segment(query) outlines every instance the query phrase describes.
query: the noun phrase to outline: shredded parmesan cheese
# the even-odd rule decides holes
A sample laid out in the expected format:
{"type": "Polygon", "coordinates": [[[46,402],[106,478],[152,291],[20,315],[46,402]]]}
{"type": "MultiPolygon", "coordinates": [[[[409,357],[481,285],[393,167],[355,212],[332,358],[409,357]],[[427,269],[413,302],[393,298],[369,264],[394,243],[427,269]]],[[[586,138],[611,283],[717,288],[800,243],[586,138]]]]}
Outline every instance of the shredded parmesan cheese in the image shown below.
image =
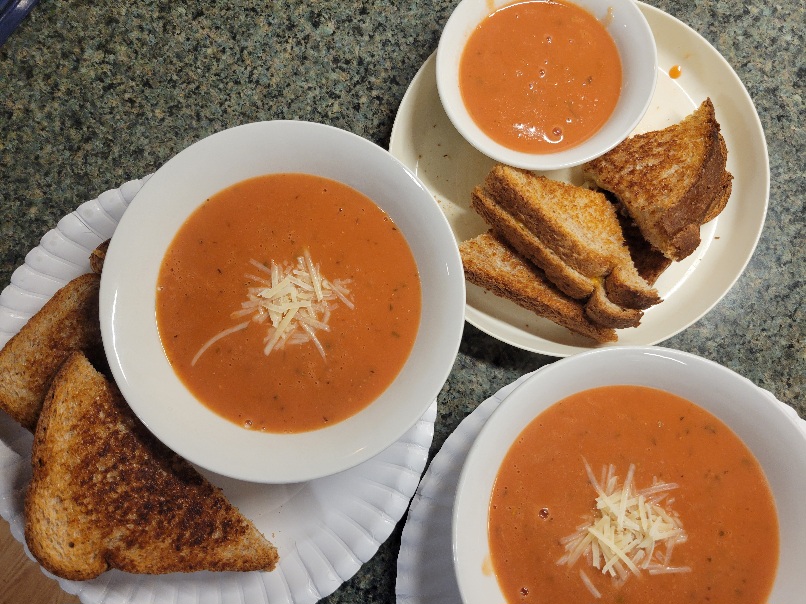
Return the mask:
{"type": "MultiPolygon", "coordinates": [[[[671,556],[676,544],[686,542],[686,534],[678,517],[670,508],[672,501],[667,495],[679,485],[654,480],[650,487],[639,490],[634,485],[635,466],[631,463],[623,484],[619,484],[613,464],[604,468],[598,480],[587,462],[583,459],[589,482],[597,494],[595,511],[589,520],[577,527],[574,533],[561,540],[565,553],[556,563],[572,566],[582,557],[593,567],[610,576],[617,586],[623,584],[631,574],[638,575],[644,570],[650,575],[670,573],[690,572],[690,567],[671,566],[671,556]]],[[[580,577],[587,588],[596,599],[600,595],[587,575],[580,569],[580,577]]]]}
{"type": "MultiPolygon", "coordinates": [[[[349,279],[336,279],[331,282],[322,276],[318,265],[314,263],[309,251],[305,248],[303,256],[297,258],[296,264],[286,263],[280,266],[272,260],[270,267],[251,258],[250,264],[260,271],[262,275],[248,274],[244,275],[254,286],[247,288],[247,299],[232,314],[232,319],[251,316],[251,322],[267,325],[267,332],[264,341],[264,354],[269,355],[272,351],[281,349],[288,345],[313,344],[324,360],[326,356],[325,350],[317,335],[317,331],[330,331],[329,321],[332,311],[342,304],[352,311],[356,307],[350,298],[349,279]]],[[[220,332],[204,344],[192,360],[191,365],[195,365],[204,352],[220,339],[247,327],[250,321],[248,320],[220,332]]]]}

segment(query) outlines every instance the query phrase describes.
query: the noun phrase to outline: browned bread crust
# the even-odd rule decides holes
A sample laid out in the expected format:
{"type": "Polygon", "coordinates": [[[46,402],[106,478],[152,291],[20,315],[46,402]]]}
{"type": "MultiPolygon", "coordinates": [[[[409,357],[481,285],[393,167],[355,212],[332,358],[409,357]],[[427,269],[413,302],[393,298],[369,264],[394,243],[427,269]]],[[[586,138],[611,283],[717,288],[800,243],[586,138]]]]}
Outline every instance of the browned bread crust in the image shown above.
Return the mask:
{"type": "Polygon", "coordinates": [[[107,240],[101,243],[98,247],[94,249],[89,258],[92,271],[101,275],[105,258],[110,241],[108,238],[107,240]]]}
{"type": "Polygon", "coordinates": [[[604,326],[618,329],[638,326],[643,315],[641,310],[622,307],[612,301],[607,295],[604,287],[598,286],[585,304],[585,314],[594,322],[604,326]]]}
{"type": "MultiPolygon", "coordinates": [[[[718,216],[724,209],[730,197],[732,190],[732,183],[733,177],[731,173],[723,169],[721,182],[711,204],[702,221],[703,224],[709,222],[718,216]]],[[[723,166],[726,163],[727,153],[727,148],[724,139],[720,133],[718,138],[719,142],[719,150],[714,155],[723,166]]]]}
{"type": "Polygon", "coordinates": [[[91,273],[76,278],[60,289],[22,328],[6,345],[0,352],[0,407],[26,428],[33,432],[44,399],[53,377],[61,364],[75,350],[83,351],[95,362],[102,362],[103,352],[98,314],[99,275],[91,273]]]}
{"type": "Polygon", "coordinates": [[[699,108],[680,122],[666,128],[630,137],[602,156],[585,164],[584,169],[594,180],[597,186],[616,195],[640,229],[645,239],[671,260],[680,260],[691,254],[700,244],[700,226],[718,215],[726,205],[732,189],[732,175],[726,170],[727,150],[711,100],[706,98],[699,108]]]}
{"type": "Polygon", "coordinates": [[[165,447],[139,422],[115,386],[93,368],[84,356],[76,352],[65,361],[49,390],[35,434],[32,453],[32,476],[25,502],[25,536],[29,549],[44,568],[61,577],[73,580],[90,579],[113,567],[127,572],[156,574],[205,570],[224,571],[273,570],[279,557],[275,548],[226,499],[219,490],[202,477],[191,465],[165,447]]]}
{"type": "Polygon", "coordinates": [[[517,304],[574,332],[601,342],[614,342],[617,338],[614,330],[595,323],[586,316],[582,303],[563,294],[549,281],[541,270],[520,256],[504,242],[501,237],[491,231],[459,244],[466,278],[471,282],[517,304]]]}
{"type": "Polygon", "coordinates": [[[650,295],[656,291],[652,289],[649,293],[646,286],[649,282],[644,279],[633,265],[622,264],[614,267],[604,280],[604,290],[603,295],[608,298],[609,302],[626,310],[643,310],[659,302],[659,297],[650,295]]]}

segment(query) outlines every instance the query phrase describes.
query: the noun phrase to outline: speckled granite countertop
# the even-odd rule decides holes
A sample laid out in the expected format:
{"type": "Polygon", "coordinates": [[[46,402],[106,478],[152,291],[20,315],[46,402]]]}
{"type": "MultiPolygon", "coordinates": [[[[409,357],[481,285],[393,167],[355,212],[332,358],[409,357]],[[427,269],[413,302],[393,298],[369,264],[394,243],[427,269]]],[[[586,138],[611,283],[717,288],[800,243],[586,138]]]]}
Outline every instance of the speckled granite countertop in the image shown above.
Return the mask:
{"type": "MultiPolygon", "coordinates": [[[[39,4],[0,50],[0,287],[4,287],[29,250],[64,215],[105,190],[150,173],[185,146],[213,132],[246,122],[281,118],[317,121],[347,129],[386,147],[397,108],[412,77],[437,44],[440,31],[457,1],[412,0],[408,2],[264,2],[240,0],[224,3],[99,0],[88,4],[53,0],[39,4]]],[[[769,212],[757,250],[738,283],[707,316],[661,345],[694,353],[723,364],[769,390],[805,417],[806,353],[804,349],[805,245],[806,135],[804,131],[806,63],[803,1],[787,0],[771,4],[733,0],[652,0],[652,4],[688,23],[719,50],[742,79],[756,105],[767,137],[771,170],[769,212]]],[[[453,371],[440,396],[433,455],[457,424],[485,398],[520,375],[556,360],[504,345],[468,325],[453,371]]],[[[395,563],[400,537],[400,526],[378,554],[327,602],[389,602],[394,600],[395,563]]]]}

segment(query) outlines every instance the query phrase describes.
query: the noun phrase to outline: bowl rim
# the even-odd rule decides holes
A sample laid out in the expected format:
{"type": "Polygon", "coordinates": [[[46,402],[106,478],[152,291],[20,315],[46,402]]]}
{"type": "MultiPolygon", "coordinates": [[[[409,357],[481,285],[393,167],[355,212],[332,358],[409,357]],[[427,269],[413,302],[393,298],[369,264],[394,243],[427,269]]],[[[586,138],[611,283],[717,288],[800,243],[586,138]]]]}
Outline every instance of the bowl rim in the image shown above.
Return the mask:
{"type": "Polygon", "coordinates": [[[644,385],[668,391],[688,399],[716,416],[741,438],[761,464],[773,494],[779,519],[780,550],[793,555],[779,556],[778,568],[769,602],[773,604],[792,601],[800,592],[797,584],[800,570],[806,562],[806,519],[802,517],[801,493],[806,492],[806,429],[796,424],[799,419],[771,395],[746,378],[719,364],[693,354],[657,346],[632,346],[620,348],[603,348],[564,358],[542,368],[519,384],[492,413],[470,448],[459,476],[451,519],[452,551],[456,581],[464,604],[505,600],[493,573],[481,573],[483,560],[490,564],[486,525],[492,483],[507,451],[521,430],[543,411],[566,396],[598,385],[617,384],[644,385]],[[713,376],[711,383],[700,382],[701,391],[709,390],[706,403],[701,396],[695,401],[689,393],[699,388],[680,377],[713,376]],[[597,364],[617,374],[618,381],[597,378],[593,380],[583,372],[597,364]],[[511,427],[513,415],[524,420],[511,427]],[[653,368],[653,374],[635,369],[653,368]],[[775,439],[767,439],[768,434],[775,434],[775,439]],[[794,444],[794,452],[785,448],[794,444]]]}
{"type": "Polygon", "coordinates": [[[547,171],[574,167],[596,158],[610,150],[632,133],[650,106],[657,83],[657,48],[652,30],[637,4],[632,0],[561,0],[585,8],[604,23],[618,47],[623,72],[622,93],[611,117],[596,133],[578,145],[555,153],[537,154],[514,151],[495,141],[480,129],[470,116],[463,102],[459,85],[458,68],[466,41],[479,22],[500,8],[528,0],[462,0],[451,14],[441,34],[436,53],[436,76],[438,93],[443,107],[450,121],[464,139],[484,155],[502,163],[523,169],[547,171]]]}
{"type": "Polygon", "coordinates": [[[244,124],[216,132],[191,144],[170,159],[148,179],[121,218],[106,255],[99,296],[102,340],[114,380],[137,416],[158,439],[191,462],[216,474],[247,481],[270,483],[302,482],[344,471],[372,457],[394,443],[425,414],[446,381],[458,351],[464,325],[465,285],[458,246],[438,203],[417,177],[383,148],[351,132],[324,124],[294,120],[275,120],[244,124]],[[264,433],[244,429],[214,413],[190,395],[173,371],[162,350],[154,314],[157,273],[165,251],[178,227],[207,197],[236,182],[265,173],[306,172],[338,180],[366,194],[400,226],[418,265],[422,287],[422,308],[420,324],[411,355],[393,383],[374,403],[350,418],[321,430],[290,434],[264,433]]]}

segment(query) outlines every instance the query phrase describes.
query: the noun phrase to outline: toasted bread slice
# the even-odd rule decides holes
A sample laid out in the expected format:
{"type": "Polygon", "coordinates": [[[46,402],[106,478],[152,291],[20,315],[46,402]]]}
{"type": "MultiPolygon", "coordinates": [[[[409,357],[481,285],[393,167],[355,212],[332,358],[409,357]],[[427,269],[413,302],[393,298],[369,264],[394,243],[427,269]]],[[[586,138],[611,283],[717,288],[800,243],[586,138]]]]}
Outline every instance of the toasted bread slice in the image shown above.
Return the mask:
{"type": "Polygon", "coordinates": [[[630,137],[602,156],[583,165],[586,173],[592,177],[597,186],[614,194],[637,224],[646,240],[669,259],[677,261],[689,256],[700,244],[700,226],[716,217],[726,205],[732,189],[732,175],[726,170],[727,150],[711,100],[706,98],[699,108],[680,122],[666,128],[630,137]]]}
{"type": "Polygon", "coordinates": [[[139,422],[112,382],[96,371],[81,353],[75,353],[68,358],[52,382],[35,434],[32,455],[33,474],[25,501],[25,536],[29,549],[43,567],[58,576],[74,580],[92,579],[112,567],[131,573],[161,574],[175,572],[273,570],[279,558],[276,549],[224,496],[222,492],[201,476],[191,465],[165,447],[139,422]]]}
{"type": "Polygon", "coordinates": [[[41,407],[53,377],[64,360],[75,350],[84,351],[94,362],[102,364],[104,360],[98,313],[99,274],[90,273],[78,277],[64,286],[11,338],[0,352],[0,407],[30,431],[34,431],[41,407]]]}
{"type": "Polygon", "coordinates": [[[541,270],[520,256],[504,242],[502,238],[491,231],[467,241],[462,242],[459,247],[466,277],[471,282],[517,304],[574,332],[601,342],[615,341],[617,337],[614,330],[594,323],[585,314],[582,303],[563,294],[549,281],[541,270]]]}
{"type": "Polygon", "coordinates": [[[549,279],[563,292],[573,298],[584,298],[591,295],[595,286],[594,280],[582,274],[565,262],[528,229],[500,206],[482,187],[476,187],[471,194],[471,205],[487,224],[492,226],[517,252],[541,268],[549,279]]]}
{"type": "Polygon", "coordinates": [[[549,278],[565,293],[576,298],[587,298],[600,283],[616,271],[616,278],[612,279],[607,289],[607,295],[615,296],[614,302],[632,308],[644,309],[659,302],[660,297],[651,285],[645,282],[635,269],[613,206],[603,194],[499,164],[491,170],[482,186],[473,191],[472,203],[489,225],[503,235],[511,245],[545,271],[549,278]]]}

